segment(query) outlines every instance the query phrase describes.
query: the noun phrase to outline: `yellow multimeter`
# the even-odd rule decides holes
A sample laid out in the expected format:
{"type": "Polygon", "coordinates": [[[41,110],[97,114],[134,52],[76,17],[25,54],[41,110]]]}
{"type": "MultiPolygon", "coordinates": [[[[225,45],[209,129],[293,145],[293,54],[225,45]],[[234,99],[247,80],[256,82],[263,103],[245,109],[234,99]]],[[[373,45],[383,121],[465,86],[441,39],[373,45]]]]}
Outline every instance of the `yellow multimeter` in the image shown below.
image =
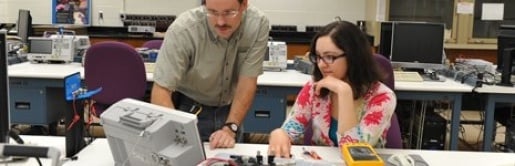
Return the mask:
{"type": "Polygon", "coordinates": [[[381,158],[372,147],[370,144],[366,143],[346,143],[342,145],[342,150],[341,148],[343,158],[345,161],[347,166],[385,166],[384,162],[381,158]]]}

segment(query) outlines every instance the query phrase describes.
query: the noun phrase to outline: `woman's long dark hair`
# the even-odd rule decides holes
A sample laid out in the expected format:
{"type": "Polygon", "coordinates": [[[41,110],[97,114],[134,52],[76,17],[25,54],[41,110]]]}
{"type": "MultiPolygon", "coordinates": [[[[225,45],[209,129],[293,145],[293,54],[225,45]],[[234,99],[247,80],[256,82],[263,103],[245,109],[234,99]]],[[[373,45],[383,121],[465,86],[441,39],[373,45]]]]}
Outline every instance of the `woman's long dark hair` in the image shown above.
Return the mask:
{"type": "MultiPolygon", "coordinates": [[[[364,96],[375,83],[382,80],[377,64],[373,57],[372,49],[365,33],[360,30],[357,26],[352,23],[345,21],[335,21],[323,27],[314,37],[311,43],[309,56],[316,56],[316,43],[319,37],[329,36],[335,45],[346,53],[347,63],[348,68],[347,72],[348,82],[352,89],[354,99],[364,96]]],[[[315,82],[320,81],[323,77],[316,61],[314,64],[313,78],[315,82]]],[[[328,95],[329,91],[324,88],[319,96],[324,97],[328,95]]]]}

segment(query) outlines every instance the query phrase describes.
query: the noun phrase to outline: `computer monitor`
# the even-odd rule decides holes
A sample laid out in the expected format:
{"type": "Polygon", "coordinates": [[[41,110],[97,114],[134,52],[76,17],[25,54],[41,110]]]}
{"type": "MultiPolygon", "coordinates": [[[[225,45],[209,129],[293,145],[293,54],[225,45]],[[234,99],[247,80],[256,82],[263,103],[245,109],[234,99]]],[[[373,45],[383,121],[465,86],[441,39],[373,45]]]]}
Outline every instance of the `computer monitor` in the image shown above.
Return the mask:
{"type": "Polygon", "coordinates": [[[102,124],[116,165],[196,165],[205,159],[205,155],[203,147],[197,127],[197,117],[193,114],[188,113],[132,99],[123,99],[109,107],[105,112],[101,114],[101,124],[102,124]]]}
{"type": "Polygon", "coordinates": [[[29,10],[21,9],[20,8],[18,15],[18,20],[16,25],[17,27],[17,33],[20,38],[21,38],[22,42],[27,43],[28,41],[28,37],[32,35],[32,18],[29,10]]]}
{"type": "MultiPolygon", "coordinates": [[[[515,25],[501,25],[499,28],[498,39],[497,44],[498,48],[497,55],[497,70],[501,73],[505,63],[503,61],[504,60],[503,55],[506,49],[515,48],[515,25]]],[[[509,63],[505,64],[510,64],[513,66],[515,63],[515,58],[511,58],[513,62],[509,63]]],[[[513,74],[514,73],[513,68],[512,69],[511,73],[513,74]]]]}
{"type": "Polygon", "coordinates": [[[515,25],[501,25],[499,28],[498,39],[497,62],[497,69],[501,74],[501,81],[497,85],[506,86],[514,86],[511,82],[511,76],[515,73],[514,69],[515,63],[515,25]]]}
{"type": "Polygon", "coordinates": [[[8,77],[7,70],[7,47],[6,40],[7,32],[5,31],[0,31],[0,143],[8,143],[9,138],[8,134],[9,128],[10,130],[9,103],[8,77]]]}
{"type": "Polygon", "coordinates": [[[388,59],[390,59],[391,50],[392,28],[392,22],[381,22],[380,33],[380,40],[378,49],[378,53],[384,56],[388,59]]]}
{"type": "Polygon", "coordinates": [[[444,31],[445,25],[441,23],[413,22],[392,22],[392,31],[391,58],[392,66],[410,69],[439,69],[443,68],[443,63],[445,58],[444,53],[444,31]]]}

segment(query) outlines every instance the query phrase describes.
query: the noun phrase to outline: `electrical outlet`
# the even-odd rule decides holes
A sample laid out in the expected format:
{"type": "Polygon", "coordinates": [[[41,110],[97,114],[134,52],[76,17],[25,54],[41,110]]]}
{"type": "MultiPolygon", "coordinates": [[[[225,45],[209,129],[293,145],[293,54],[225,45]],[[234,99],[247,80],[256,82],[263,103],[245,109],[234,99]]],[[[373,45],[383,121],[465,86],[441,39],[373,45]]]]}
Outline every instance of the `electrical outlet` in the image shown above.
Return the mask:
{"type": "Polygon", "coordinates": [[[99,19],[103,19],[103,11],[101,10],[99,11],[98,12],[98,17],[99,19]]]}

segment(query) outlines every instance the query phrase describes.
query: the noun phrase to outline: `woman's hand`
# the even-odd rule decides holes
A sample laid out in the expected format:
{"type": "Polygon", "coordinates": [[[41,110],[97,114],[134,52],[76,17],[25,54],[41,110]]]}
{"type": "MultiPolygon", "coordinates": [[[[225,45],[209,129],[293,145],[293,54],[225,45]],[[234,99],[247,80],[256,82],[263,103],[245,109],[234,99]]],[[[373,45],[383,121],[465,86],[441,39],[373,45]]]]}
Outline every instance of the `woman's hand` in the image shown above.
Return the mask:
{"type": "Polygon", "coordinates": [[[320,95],[320,92],[322,88],[325,88],[332,92],[337,93],[337,94],[341,92],[352,92],[352,90],[349,84],[339,79],[332,76],[327,76],[322,79],[314,84],[315,92],[316,95],[320,95]]]}
{"type": "Polygon", "coordinates": [[[287,133],[281,128],[279,128],[274,130],[270,133],[268,155],[274,155],[275,157],[290,158],[291,141],[287,133]]]}

